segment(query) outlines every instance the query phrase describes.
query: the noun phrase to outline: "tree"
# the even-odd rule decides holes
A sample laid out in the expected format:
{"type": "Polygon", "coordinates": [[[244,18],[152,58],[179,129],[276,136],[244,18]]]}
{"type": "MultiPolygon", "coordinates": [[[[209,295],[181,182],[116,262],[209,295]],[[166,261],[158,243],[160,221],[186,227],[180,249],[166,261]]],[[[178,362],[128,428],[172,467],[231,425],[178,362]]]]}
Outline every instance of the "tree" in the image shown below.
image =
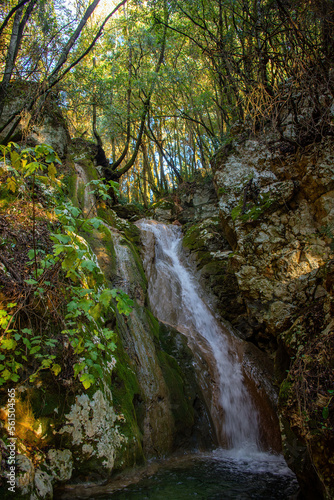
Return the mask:
{"type": "MultiPolygon", "coordinates": [[[[24,109],[30,111],[35,105],[37,99],[43,99],[38,105],[43,105],[43,100],[55,85],[64,78],[66,74],[70,71],[91,51],[99,37],[100,37],[107,22],[127,0],[121,1],[104,20],[99,28],[92,41],[80,55],[76,55],[71,63],[66,66],[69,55],[78,39],[82,34],[84,28],[98,5],[100,0],[94,0],[86,9],[73,33],[69,36],[66,42],[62,47],[58,59],[52,62],[50,71],[44,74],[42,79],[38,78],[38,74],[34,75],[39,84],[36,91],[34,98],[27,101],[17,110],[12,114],[9,120],[2,126],[2,130],[10,124],[24,109]]],[[[30,0],[24,12],[24,5],[17,8],[15,13],[13,27],[12,27],[9,46],[7,50],[6,63],[3,79],[1,84],[0,101],[0,118],[3,111],[6,96],[8,88],[12,75],[15,62],[18,56],[21,43],[28,21],[37,4],[37,0],[30,0]]],[[[11,135],[16,128],[20,120],[18,116],[3,142],[9,141],[11,135]]]]}

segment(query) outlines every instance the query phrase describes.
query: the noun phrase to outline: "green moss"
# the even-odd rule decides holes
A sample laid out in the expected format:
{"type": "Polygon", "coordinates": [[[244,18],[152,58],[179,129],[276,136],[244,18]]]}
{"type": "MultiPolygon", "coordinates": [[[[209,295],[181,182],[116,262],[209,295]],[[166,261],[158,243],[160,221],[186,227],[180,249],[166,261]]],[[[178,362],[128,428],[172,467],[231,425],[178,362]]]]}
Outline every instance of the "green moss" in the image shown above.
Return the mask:
{"type": "Polygon", "coordinates": [[[174,209],[175,203],[172,201],[164,199],[161,199],[151,205],[151,208],[155,209],[158,208],[166,210],[174,209]]]}
{"type": "Polygon", "coordinates": [[[290,380],[286,379],[281,383],[279,395],[280,403],[283,404],[288,400],[290,394],[290,390],[292,386],[292,382],[290,380]]]}
{"type": "Polygon", "coordinates": [[[139,244],[140,240],[140,230],[135,225],[128,221],[123,219],[119,218],[113,210],[108,208],[104,206],[99,206],[97,211],[97,215],[102,219],[106,221],[110,226],[115,228],[124,233],[127,239],[136,244],[139,244]]]}
{"type": "Polygon", "coordinates": [[[146,309],[146,314],[149,321],[150,328],[150,332],[152,333],[155,340],[159,342],[160,340],[160,326],[159,322],[153,315],[149,309],[146,309]]]}
{"type": "Polygon", "coordinates": [[[172,414],[174,419],[175,429],[177,433],[191,429],[194,424],[194,411],[192,403],[192,399],[187,393],[187,389],[185,385],[184,376],[178,363],[172,356],[162,351],[158,351],[158,357],[159,363],[167,386],[169,391],[172,414]]]}
{"type": "Polygon", "coordinates": [[[144,460],[142,445],[142,434],[140,430],[143,428],[143,421],[145,416],[144,407],[140,403],[142,400],[141,392],[136,375],[131,368],[132,363],[122,346],[118,345],[115,355],[117,362],[113,372],[111,388],[115,410],[118,414],[124,415],[125,420],[121,428],[122,434],[127,437],[127,441],[122,448],[117,454],[117,459],[115,465],[115,469],[121,468],[135,464],[144,460]]]}

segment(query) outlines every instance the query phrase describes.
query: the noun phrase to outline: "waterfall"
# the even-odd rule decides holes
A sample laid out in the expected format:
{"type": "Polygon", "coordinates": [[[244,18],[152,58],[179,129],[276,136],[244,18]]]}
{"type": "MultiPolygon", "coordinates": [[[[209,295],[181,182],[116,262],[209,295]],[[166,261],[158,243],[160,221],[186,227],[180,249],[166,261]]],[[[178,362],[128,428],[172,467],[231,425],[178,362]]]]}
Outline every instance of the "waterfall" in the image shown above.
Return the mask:
{"type": "Polygon", "coordinates": [[[203,293],[193,274],[183,262],[185,260],[182,251],[182,233],[180,227],[145,220],[136,223],[142,232],[142,238],[145,249],[144,266],[148,281],[148,289],[150,304],[153,312],[159,320],[169,324],[186,334],[189,340],[189,344],[195,355],[195,359],[199,360],[203,357],[214,364],[213,371],[216,381],[206,380],[211,374],[198,373],[203,392],[212,390],[211,403],[211,411],[218,438],[221,444],[230,449],[240,449],[251,448],[258,451],[259,445],[259,418],[246,387],[242,371],[240,342],[232,337],[229,331],[217,321],[209,306],[202,297],[203,293]]]}

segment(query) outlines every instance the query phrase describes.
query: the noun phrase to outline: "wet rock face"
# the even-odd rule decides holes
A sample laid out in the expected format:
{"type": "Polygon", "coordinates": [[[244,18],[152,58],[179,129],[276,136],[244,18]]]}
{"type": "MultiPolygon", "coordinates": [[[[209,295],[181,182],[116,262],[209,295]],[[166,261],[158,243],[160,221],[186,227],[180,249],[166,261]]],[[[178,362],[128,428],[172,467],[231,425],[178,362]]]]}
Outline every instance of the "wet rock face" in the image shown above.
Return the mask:
{"type": "Polygon", "coordinates": [[[262,136],[242,143],[233,142],[228,149],[218,153],[213,162],[215,185],[219,200],[219,216],[223,234],[233,250],[228,259],[229,267],[234,273],[238,290],[237,299],[245,305],[246,313],[242,315],[244,324],[240,321],[239,329],[244,328],[253,342],[268,352],[275,361],[277,381],[282,382],[279,404],[284,451],[291,467],[297,474],[303,489],[329,499],[333,493],[333,478],[329,468],[334,422],[330,383],[333,364],[333,301],[332,270],[334,227],[333,191],[334,175],[334,145],[329,141],[309,146],[301,153],[282,155],[281,150],[262,136]]]}

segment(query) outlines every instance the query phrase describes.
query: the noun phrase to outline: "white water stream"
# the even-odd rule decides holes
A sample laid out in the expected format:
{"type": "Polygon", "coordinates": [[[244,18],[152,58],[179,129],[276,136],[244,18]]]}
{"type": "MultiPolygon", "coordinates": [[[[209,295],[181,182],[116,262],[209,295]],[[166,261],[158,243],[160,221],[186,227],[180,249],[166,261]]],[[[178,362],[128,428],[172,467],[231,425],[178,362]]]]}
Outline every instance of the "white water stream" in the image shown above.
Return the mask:
{"type": "MultiPolygon", "coordinates": [[[[209,355],[210,360],[214,359],[215,371],[218,376],[216,383],[218,391],[218,410],[213,418],[218,437],[225,436],[219,441],[224,441],[229,449],[248,449],[259,450],[259,421],[257,412],[245,385],[237,340],[231,338],[230,332],[218,323],[209,307],[201,297],[200,287],[191,273],[182,262],[182,234],[179,226],[167,225],[153,221],[144,220],[137,223],[142,232],[144,244],[146,248],[144,264],[149,284],[149,294],[150,304],[154,314],[162,321],[170,324],[187,335],[193,348],[199,347],[205,357],[207,351],[211,351],[209,355]]],[[[213,381],[207,381],[207,386],[213,381]]],[[[217,401],[210,406],[217,405],[217,401]]]]}

